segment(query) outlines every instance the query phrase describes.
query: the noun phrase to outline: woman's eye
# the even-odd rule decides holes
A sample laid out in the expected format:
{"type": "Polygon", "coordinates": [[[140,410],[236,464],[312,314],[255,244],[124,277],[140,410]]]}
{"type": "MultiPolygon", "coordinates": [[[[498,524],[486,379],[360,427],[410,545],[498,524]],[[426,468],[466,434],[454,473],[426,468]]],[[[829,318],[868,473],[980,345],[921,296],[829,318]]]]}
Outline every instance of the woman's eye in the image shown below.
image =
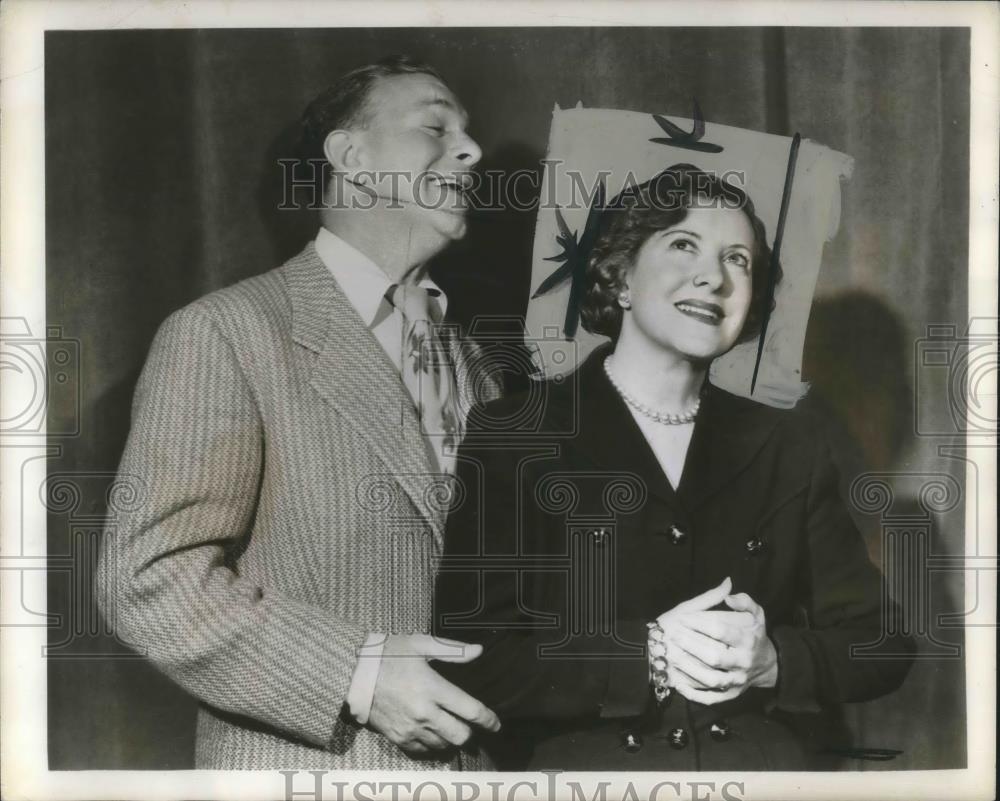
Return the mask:
{"type": "Polygon", "coordinates": [[[695,243],[691,240],[682,238],[673,241],[671,244],[671,248],[685,251],[689,251],[695,249],[695,243]]]}
{"type": "Polygon", "coordinates": [[[749,268],[750,264],[749,258],[744,253],[734,252],[736,253],[731,253],[725,258],[730,262],[745,270],[749,268]]]}

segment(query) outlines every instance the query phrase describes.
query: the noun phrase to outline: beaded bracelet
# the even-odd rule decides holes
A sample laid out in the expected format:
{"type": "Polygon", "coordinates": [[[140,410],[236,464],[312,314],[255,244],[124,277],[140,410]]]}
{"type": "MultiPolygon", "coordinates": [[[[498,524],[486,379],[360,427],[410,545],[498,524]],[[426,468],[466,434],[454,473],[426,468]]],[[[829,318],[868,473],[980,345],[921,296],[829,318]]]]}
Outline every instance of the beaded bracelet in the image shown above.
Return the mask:
{"type": "Polygon", "coordinates": [[[648,633],[647,640],[651,679],[654,695],[658,703],[662,704],[668,700],[672,693],[672,689],[668,685],[669,678],[667,669],[665,633],[660,625],[656,621],[647,623],[648,633]]]}

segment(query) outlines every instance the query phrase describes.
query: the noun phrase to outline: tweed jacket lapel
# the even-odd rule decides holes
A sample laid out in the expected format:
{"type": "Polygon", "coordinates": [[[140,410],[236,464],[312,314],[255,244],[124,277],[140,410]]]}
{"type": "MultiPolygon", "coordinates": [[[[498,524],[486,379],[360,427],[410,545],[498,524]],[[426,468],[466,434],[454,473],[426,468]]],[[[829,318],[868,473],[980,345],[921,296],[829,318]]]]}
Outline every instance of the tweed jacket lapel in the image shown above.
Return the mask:
{"type": "Polygon", "coordinates": [[[449,354],[456,373],[456,385],[459,392],[459,397],[466,413],[475,405],[498,399],[502,394],[502,386],[496,374],[496,365],[490,366],[482,347],[471,338],[463,337],[456,323],[446,327],[448,334],[446,338],[449,354]]]}
{"type": "Polygon", "coordinates": [[[292,309],[292,335],[296,343],[318,354],[308,381],[323,400],[328,403],[363,436],[386,467],[386,472],[406,493],[431,526],[439,546],[442,541],[445,510],[438,502],[443,477],[431,461],[413,402],[394,365],[347,298],[310,243],[302,253],[285,266],[292,309]]]}

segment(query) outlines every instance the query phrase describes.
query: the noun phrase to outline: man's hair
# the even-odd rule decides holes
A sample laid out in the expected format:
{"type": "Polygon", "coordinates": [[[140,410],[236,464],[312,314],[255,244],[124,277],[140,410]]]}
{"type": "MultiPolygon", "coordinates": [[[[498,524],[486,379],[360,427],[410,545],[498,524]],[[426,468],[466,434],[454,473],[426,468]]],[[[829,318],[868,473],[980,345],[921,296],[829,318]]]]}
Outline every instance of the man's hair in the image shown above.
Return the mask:
{"type": "MultiPolygon", "coordinates": [[[[374,111],[371,101],[372,91],[379,79],[401,75],[425,74],[444,82],[438,72],[429,65],[404,55],[392,55],[374,63],[357,68],[344,75],[315,98],[305,109],[300,120],[298,155],[304,163],[325,163],[324,143],[329,132],[340,129],[361,128],[369,125],[374,111]]],[[[324,186],[329,173],[329,164],[324,169],[324,186]]]]}
{"type": "MultiPolygon", "coordinates": [[[[623,314],[616,298],[625,285],[628,271],[634,264],[640,249],[651,236],[684,220],[690,208],[708,204],[740,209],[749,219],[754,235],[751,263],[752,286],[749,312],[737,342],[745,342],[757,336],[766,313],[774,308],[769,283],[772,254],[767,242],[764,224],[756,214],[752,201],[740,187],[688,164],[674,164],[627,196],[617,198],[602,212],[600,233],[590,254],[585,275],[585,288],[580,310],[582,326],[590,332],[605,335],[616,341],[620,332],[623,314]]],[[[781,265],[775,265],[774,286],[781,278],[781,265]]]]}

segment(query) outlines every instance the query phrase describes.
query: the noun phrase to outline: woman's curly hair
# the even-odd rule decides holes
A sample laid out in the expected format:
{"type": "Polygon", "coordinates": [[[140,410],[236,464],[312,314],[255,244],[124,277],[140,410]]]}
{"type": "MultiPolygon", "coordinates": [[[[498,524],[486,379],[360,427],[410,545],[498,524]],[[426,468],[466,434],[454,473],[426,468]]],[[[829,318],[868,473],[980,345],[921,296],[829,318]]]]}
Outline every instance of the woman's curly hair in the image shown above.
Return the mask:
{"type": "MultiPolygon", "coordinates": [[[[580,310],[582,326],[587,330],[617,340],[621,328],[623,312],[616,299],[626,284],[627,271],[632,267],[643,244],[654,234],[681,222],[693,206],[707,202],[744,211],[751,224],[754,234],[754,245],[751,256],[752,286],[749,312],[738,341],[753,340],[759,333],[765,312],[774,308],[768,289],[768,276],[772,253],[768,245],[764,224],[756,215],[752,201],[741,188],[689,164],[675,164],[645,183],[624,191],[602,211],[600,232],[589,257],[585,277],[585,288],[580,310]]],[[[777,264],[775,286],[781,277],[781,267],[777,264]]]]}

